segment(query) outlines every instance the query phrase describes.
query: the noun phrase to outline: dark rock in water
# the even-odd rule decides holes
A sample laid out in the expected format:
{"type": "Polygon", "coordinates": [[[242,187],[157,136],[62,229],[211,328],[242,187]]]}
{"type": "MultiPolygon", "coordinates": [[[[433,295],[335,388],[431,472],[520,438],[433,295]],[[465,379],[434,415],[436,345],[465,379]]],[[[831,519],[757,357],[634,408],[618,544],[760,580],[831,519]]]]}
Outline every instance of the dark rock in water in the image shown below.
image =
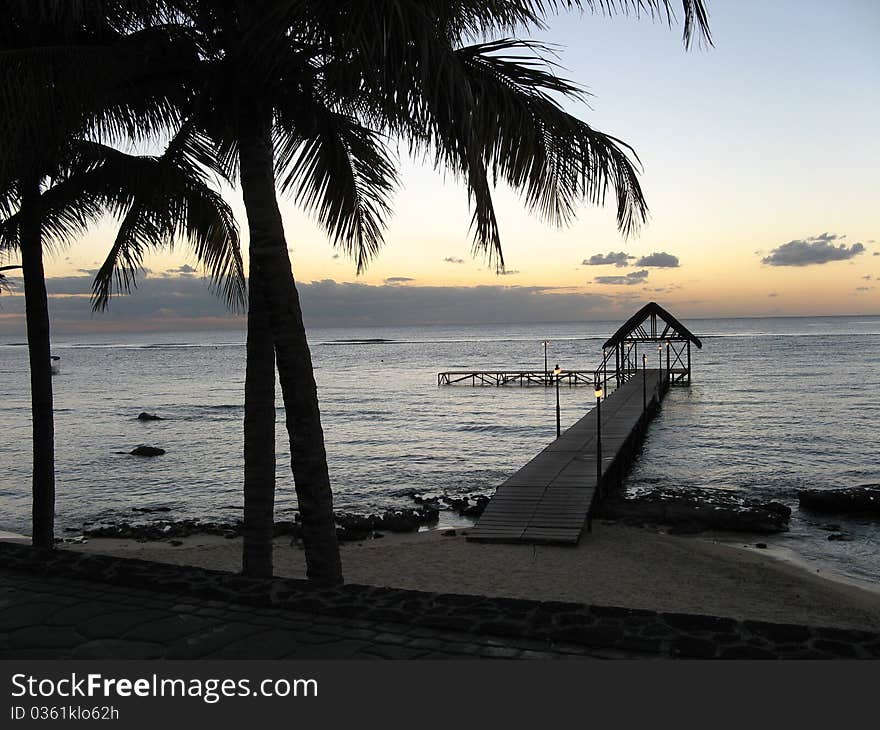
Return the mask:
{"type": "Polygon", "coordinates": [[[829,532],[840,532],[842,528],[839,524],[831,523],[819,525],[819,529],[829,532]]]}
{"type": "Polygon", "coordinates": [[[829,534],[827,539],[830,541],[839,541],[848,542],[854,540],[853,536],[847,533],[833,533],[829,534]]]}
{"type": "Polygon", "coordinates": [[[160,416],[146,412],[142,412],[137,416],[137,420],[142,421],[153,421],[164,420],[160,416]]]}
{"type": "Polygon", "coordinates": [[[755,544],[755,547],[759,549],[767,549],[767,544],[763,542],[759,542],[755,544]]]}
{"type": "Polygon", "coordinates": [[[165,450],[157,447],[146,445],[139,445],[129,453],[136,456],[145,456],[149,457],[163,455],[167,452],[165,450]]]}
{"type": "Polygon", "coordinates": [[[273,533],[274,537],[286,536],[290,536],[298,539],[302,537],[302,528],[300,524],[294,521],[286,520],[279,520],[274,522],[273,529],[273,533]]]}
{"type": "Polygon", "coordinates": [[[171,545],[177,547],[177,546],[181,546],[184,544],[183,541],[173,539],[169,541],[171,545]]]}
{"type": "Polygon", "coordinates": [[[337,539],[345,541],[363,540],[372,537],[375,528],[379,521],[378,515],[368,515],[368,516],[346,513],[336,513],[335,518],[337,525],[337,539]]]}
{"type": "Polygon", "coordinates": [[[880,516],[880,484],[859,487],[822,490],[814,489],[798,491],[798,496],[801,507],[812,511],[830,513],[855,513],[880,516]]]}
{"type": "Polygon", "coordinates": [[[133,507],[131,511],[138,513],[162,513],[171,511],[171,507],[165,506],[162,506],[153,508],[147,507],[133,507]]]}
{"type": "Polygon", "coordinates": [[[615,496],[604,501],[600,508],[602,517],[618,519],[630,522],[648,522],[674,526],[672,531],[683,534],[694,533],[709,529],[766,534],[788,530],[789,508],[778,502],[763,503],[739,497],[727,491],[706,489],[686,489],[682,490],[654,489],[649,492],[628,498],[615,496]]]}
{"type": "Polygon", "coordinates": [[[407,509],[394,511],[390,510],[384,513],[376,526],[379,529],[387,530],[393,532],[410,532],[418,530],[421,523],[419,515],[415,510],[407,509]]]}

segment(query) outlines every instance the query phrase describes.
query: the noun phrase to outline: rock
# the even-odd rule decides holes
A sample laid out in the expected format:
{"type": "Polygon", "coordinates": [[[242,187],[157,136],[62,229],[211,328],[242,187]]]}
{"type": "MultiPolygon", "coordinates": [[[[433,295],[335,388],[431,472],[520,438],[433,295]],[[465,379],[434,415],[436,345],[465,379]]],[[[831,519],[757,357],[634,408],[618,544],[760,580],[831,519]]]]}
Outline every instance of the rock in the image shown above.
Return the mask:
{"type": "Polygon", "coordinates": [[[457,534],[455,529],[449,529],[442,531],[441,535],[446,536],[456,536],[456,533],[457,534]]]}
{"type": "Polygon", "coordinates": [[[129,453],[136,456],[144,456],[148,457],[164,455],[166,452],[165,450],[157,447],[146,445],[139,445],[129,453]]]}
{"type": "Polygon", "coordinates": [[[632,497],[612,497],[603,502],[600,508],[602,517],[634,522],[649,522],[672,526],[670,532],[683,534],[699,532],[708,529],[768,534],[787,530],[790,508],[778,502],[763,503],[743,498],[724,490],[699,489],[675,490],[656,488],[648,492],[632,497]]]}
{"type": "Polygon", "coordinates": [[[171,545],[176,547],[178,546],[182,546],[184,543],[180,540],[173,539],[169,541],[171,545]]]}
{"type": "Polygon", "coordinates": [[[151,513],[170,512],[171,508],[167,506],[162,506],[153,508],[147,507],[133,507],[131,511],[138,513],[151,513]]]}
{"type": "Polygon", "coordinates": [[[842,528],[839,524],[829,523],[827,524],[819,525],[819,529],[830,532],[840,532],[842,528]]]}
{"type": "Polygon", "coordinates": [[[798,496],[801,507],[812,511],[828,513],[858,513],[862,514],[880,516],[880,485],[869,485],[857,487],[838,489],[814,489],[798,491],[798,496]]]}
{"type": "Polygon", "coordinates": [[[767,549],[768,547],[766,543],[762,542],[755,543],[755,547],[759,549],[767,549]]]}
{"type": "Polygon", "coordinates": [[[385,511],[376,527],[393,532],[410,532],[418,530],[420,523],[419,517],[415,510],[404,509],[396,511],[385,511]]]}
{"type": "Polygon", "coordinates": [[[274,537],[286,536],[290,536],[298,539],[302,537],[302,527],[297,521],[291,521],[280,520],[274,522],[273,531],[274,537]]]}
{"type": "Polygon", "coordinates": [[[158,421],[163,419],[157,415],[146,412],[142,412],[137,416],[137,420],[142,421],[158,421]]]}
{"type": "Polygon", "coordinates": [[[848,542],[854,540],[853,536],[847,533],[833,533],[829,534],[827,539],[830,541],[839,541],[848,542]]]}

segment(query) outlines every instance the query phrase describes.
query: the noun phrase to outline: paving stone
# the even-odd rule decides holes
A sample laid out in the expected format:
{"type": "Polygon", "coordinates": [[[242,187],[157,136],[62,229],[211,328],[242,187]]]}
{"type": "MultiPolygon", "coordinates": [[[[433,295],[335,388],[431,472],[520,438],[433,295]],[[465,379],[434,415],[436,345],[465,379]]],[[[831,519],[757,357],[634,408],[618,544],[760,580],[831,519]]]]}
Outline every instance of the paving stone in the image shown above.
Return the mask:
{"type": "Polygon", "coordinates": [[[0,609],[0,631],[12,631],[16,629],[43,624],[48,616],[63,606],[56,602],[43,602],[39,600],[22,605],[8,605],[0,609]]]}
{"type": "MultiPolygon", "coordinates": [[[[126,609],[100,614],[77,623],[76,629],[85,636],[91,638],[118,638],[126,632],[139,625],[162,618],[166,615],[157,609],[140,610],[126,609]]],[[[114,608],[119,608],[117,604],[114,608]]]]}
{"type": "Polygon", "coordinates": [[[71,658],[78,659],[157,659],[165,656],[166,648],[163,644],[146,642],[130,641],[111,638],[107,639],[97,639],[81,644],[72,651],[71,658]]]}
{"type": "Polygon", "coordinates": [[[179,638],[189,636],[206,629],[210,624],[203,619],[187,614],[176,614],[145,623],[141,623],[123,634],[122,638],[142,641],[173,642],[179,638]]]}
{"type": "Polygon", "coordinates": [[[8,639],[10,648],[17,649],[32,647],[36,649],[51,648],[68,648],[80,644],[85,640],[69,626],[29,626],[10,632],[8,639]]]}
{"type": "Polygon", "coordinates": [[[288,632],[276,630],[267,630],[240,639],[217,649],[205,657],[224,659],[250,659],[254,658],[269,659],[279,659],[297,652],[303,645],[296,635],[288,632]]]}

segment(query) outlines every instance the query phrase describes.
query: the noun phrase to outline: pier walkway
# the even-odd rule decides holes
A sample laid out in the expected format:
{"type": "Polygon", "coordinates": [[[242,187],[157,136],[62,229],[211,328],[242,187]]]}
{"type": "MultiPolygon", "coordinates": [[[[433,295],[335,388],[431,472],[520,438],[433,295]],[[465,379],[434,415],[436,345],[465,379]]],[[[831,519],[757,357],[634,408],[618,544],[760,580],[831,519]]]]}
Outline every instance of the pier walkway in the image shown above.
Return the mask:
{"type": "Polygon", "coordinates": [[[604,489],[614,478],[621,477],[626,464],[634,455],[648,421],[657,408],[668,387],[669,376],[665,370],[646,370],[629,379],[601,402],[601,423],[602,467],[600,481],[597,466],[597,416],[595,407],[524,466],[500,485],[475,527],[468,532],[468,541],[576,544],[601,495],[596,488],[604,489]]]}

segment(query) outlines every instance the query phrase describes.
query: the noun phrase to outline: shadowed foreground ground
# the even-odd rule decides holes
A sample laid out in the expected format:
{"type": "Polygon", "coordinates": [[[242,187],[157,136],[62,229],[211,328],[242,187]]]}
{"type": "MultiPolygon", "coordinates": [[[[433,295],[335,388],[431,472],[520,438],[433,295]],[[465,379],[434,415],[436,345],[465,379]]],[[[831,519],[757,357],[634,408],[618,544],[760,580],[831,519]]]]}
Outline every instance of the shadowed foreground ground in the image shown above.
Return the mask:
{"type": "Polygon", "coordinates": [[[474,657],[525,658],[577,657],[812,658],[880,658],[879,632],[595,605],[409,590],[352,584],[324,589],[294,578],[249,579],[231,573],[60,550],[40,551],[25,546],[0,543],[0,654],[0,658],[125,658],[326,658],[335,657],[432,658],[474,657]]]}

